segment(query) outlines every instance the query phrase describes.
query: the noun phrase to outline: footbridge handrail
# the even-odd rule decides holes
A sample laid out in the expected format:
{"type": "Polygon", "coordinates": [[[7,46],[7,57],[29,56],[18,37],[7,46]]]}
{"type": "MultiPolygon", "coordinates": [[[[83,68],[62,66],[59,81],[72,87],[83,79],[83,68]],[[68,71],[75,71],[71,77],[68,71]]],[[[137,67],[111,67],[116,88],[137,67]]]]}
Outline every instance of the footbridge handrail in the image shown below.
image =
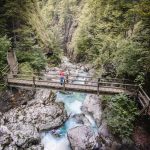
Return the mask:
{"type": "Polygon", "coordinates": [[[6,65],[0,72],[1,76],[6,75],[8,74],[9,70],[9,65],[6,65]]]}
{"type": "Polygon", "coordinates": [[[148,112],[150,107],[150,99],[148,95],[146,93],[141,86],[139,86],[138,97],[139,100],[143,108],[141,111],[142,114],[144,111],[148,112]]]}
{"type": "MultiPolygon", "coordinates": [[[[93,81],[93,78],[96,83],[97,83],[100,78],[100,81],[109,82],[123,83],[136,84],[134,82],[128,79],[124,79],[114,78],[106,78],[98,77],[88,76],[80,75],[76,75],[69,73],[71,74],[66,74],[63,76],[67,77],[68,76],[74,78],[72,77],[77,78],[77,77],[80,78],[84,78],[89,80],[92,79],[93,81]]],[[[48,77],[53,78],[61,76],[58,74],[60,73],[50,73],[45,75],[48,77]]],[[[31,75],[33,75],[37,77],[38,77],[42,76],[43,78],[43,75],[39,75],[39,73],[35,72],[33,72],[35,73],[31,75]]],[[[24,72],[28,75],[26,76],[30,76],[31,72],[24,72]]],[[[18,74],[18,76],[24,76],[24,74],[18,74]]],[[[42,74],[46,74],[45,73],[46,72],[42,73],[42,74]]]]}
{"type": "MultiPolygon", "coordinates": [[[[126,90],[135,91],[138,89],[138,86],[134,84],[125,83],[124,81],[124,83],[118,82],[111,82],[113,81],[109,79],[109,80],[103,78],[99,78],[100,80],[95,79],[93,80],[92,81],[92,77],[90,81],[88,76],[88,79],[85,75],[84,78],[86,80],[79,79],[81,78],[78,78],[82,76],[76,76],[68,75],[70,76],[65,75],[65,84],[74,85],[87,86],[96,87],[100,88],[98,87],[109,87],[113,88],[114,87],[120,89],[118,88],[122,88],[126,90]]],[[[33,75],[17,74],[13,74],[12,76],[8,77],[8,79],[13,78],[20,80],[29,81],[33,81],[33,79],[35,83],[36,81],[40,82],[55,83],[60,83],[60,76],[57,74],[54,75],[56,76],[52,76],[52,73],[50,77],[48,75],[46,79],[43,78],[43,76],[39,76],[32,74],[33,75]]]]}
{"type": "Polygon", "coordinates": [[[49,74],[48,76],[44,76],[32,74],[27,75],[23,74],[13,74],[10,76],[8,76],[8,84],[14,86],[28,86],[36,88],[37,87],[44,87],[48,88],[48,87],[56,89],[61,89],[66,90],[64,89],[75,91],[89,92],[93,92],[99,94],[103,92],[106,93],[114,93],[114,94],[122,92],[129,93],[137,96],[142,106],[143,107],[142,112],[144,112],[148,110],[150,105],[150,99],[146,93],[142,88],[135,84],[128,83],[129,80],[127,80],[127,81],[123,79],[121,83],[121,79],[119,80],[113,79],[97,78],[91,77],[91,78],[84,76],[66,75],[65,74],[65,79],[63,84],[61,87],[60,82],[60,75],[58,74],[49,74]]]}
{"type": "MultiPolygon", "coordinates": [[[[96,87],[98,83],[100,84],[107,85],[111,84],[112,85],[129,86],[138,88],[137,87],[137,85],[133,84],[122,83],[116,82],[107,81],[107,80],[105,81],[104,79],[99,82],[95,81],[91,81],[91,80],[88,81],[80,79],[72,78],[73,77],[77,77],[79,76],[69,76],[68,79],[69,82],[67,83],[71,83],[77,81],[82,82],[88,85],[88,82],[96,85],[96,87]],[[69,78],[71,77],[71,79],[69,78]]],[[[11,78],[16,78],[22,80],[20,79],[28,80],[32,80],[34,76],[35,80],[44,81],[43,76],[30,75],[20,74],[13,74],[12,77],[8,77],[11,78]]],[[[47,82],[52,82],[52,80],[57,79],[58,79],[58,83],[59,81],[59,76],[56,76],[49,79],[44,80],[47,82]]]]}

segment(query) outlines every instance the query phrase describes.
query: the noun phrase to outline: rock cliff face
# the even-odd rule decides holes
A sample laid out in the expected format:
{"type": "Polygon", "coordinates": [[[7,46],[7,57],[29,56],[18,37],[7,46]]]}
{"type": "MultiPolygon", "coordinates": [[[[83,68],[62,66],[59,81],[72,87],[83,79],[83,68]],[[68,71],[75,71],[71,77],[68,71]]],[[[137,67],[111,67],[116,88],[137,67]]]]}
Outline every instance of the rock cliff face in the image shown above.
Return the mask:
{"type": "MultiPolygon", "coordinates": [[[[79,19],[82,13],[83,8],[85,4],[84,0],[60,0],[56,2],[53,2],[53,0],[46,0],[48,1],[43,3],[43,7],[41,10],[42,15],[41,16],[44,21],[44,22],[46,25],[46,30],[49,34],[49,30],[53,31],[52,32],[52,34],[50,34],[50,38],[51,36],[57,44],[58,45],[64,50],[64,52],[66,55],[71,57],[74,52],[73,45],[72,47],[74,40],[74,35],[78,27],[80,21],[79,19]]],[[[33,25],[34,28],[34,24],[30,24],[33,25]]],[[[51,44],[53,42],[52,40],[51,44]]]]}
{"type": "Polygon", "coordinates": [[[56,19],[56,17],[53,18],[56,26],[59,28],[60,33],[59,33],[61,37],[62,41],[62,48],[63,48],[66,55],[68,55],[68,57],[72,57],[74,52],[73,44],[74,40],[74,36],[77,29],[80,21],[79,19],[83,9],[84,3],[84,1],[83,0],[79,0],[73,1],[75,0],[69,0],[67,1],[61,0],[60,3],[56,4],[59,5],[54,8],[59,7],[61,11],[61,13],[58,13],[58,17],[57,20],[59,21],[55,21],[56,19]],[[62,9],[62,5],[64,6],[62,9]]]}
{"type": "MultiPolygon", "coordinates": [[[[20,107],[16,108],[13,109],[3,114],[0,114],[1,116],[0,125],[0,149],[9,150],[9,149],[18,150],[19,148],[26,149],[32,149],[41,150],[43,149],[41,145],[39,145],[40,141],[40,135],[39,133],[44,130],[47,130],[55,128],[63,124],[63,122],[67,119],[67,115],[64,109],[64,105],[61,103],[56,103],[54,102],[55,98],[54,94],[51,94],[50,100],[48,97],[38,97],[38,98],[28,102],[27,105],[21,105],[20,107]]],[[[38,91],[38,95],[41,95],[40,91],[38,91]]]]}

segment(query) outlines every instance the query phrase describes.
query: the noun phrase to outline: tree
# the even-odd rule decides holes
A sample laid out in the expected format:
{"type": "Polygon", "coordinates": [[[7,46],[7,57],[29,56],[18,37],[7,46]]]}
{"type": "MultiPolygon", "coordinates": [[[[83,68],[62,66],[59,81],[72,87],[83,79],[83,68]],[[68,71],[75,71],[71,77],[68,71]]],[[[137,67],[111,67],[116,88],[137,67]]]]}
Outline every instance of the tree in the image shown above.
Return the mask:
{"type": "Polygon", "coordinates": [[[134,127],[134,123],[135,119],[138,114],[138,111],[135,103],[134,100],[133,100],[129,98],[125,95],[124,94],[120,94],[111,97],[107,97],[103,98],[103,107],[105,108],[104,111],[103,116],[107,121],[109,127],[114,135],[121,138],[122,140],[126,139],[130,139],[131,137],[132,132],[134,127]]]}
{"type": "Polygon", "coordinates": [[[0,37],[0,70],[4,69],[4,68],[7,64],[7,52],[10,46],[10,41],[5,35],[4,37],[0,37]]]}

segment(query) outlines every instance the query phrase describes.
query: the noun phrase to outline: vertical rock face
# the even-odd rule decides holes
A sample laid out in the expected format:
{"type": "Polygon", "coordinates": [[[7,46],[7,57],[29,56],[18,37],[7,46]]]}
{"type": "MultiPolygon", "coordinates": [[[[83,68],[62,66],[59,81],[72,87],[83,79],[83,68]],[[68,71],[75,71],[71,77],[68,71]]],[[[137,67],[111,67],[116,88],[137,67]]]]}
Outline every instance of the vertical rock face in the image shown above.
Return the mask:
{"type": "Polygon", "coordinates": [[[92,115],[95,120],[98,127],[100,127],[101,123],[101,117],[102,113],[101,102],[98,96],[96,95],[89,94],[91,95],[87,95],[87,96],[83,103],[82,110],[85,114],[87,113],[88,115],[88,113],[92,114],[92,115]]]}
{"type": "Polygon", "coordinates": [[[94,133],[91,127],[87,126],[80,126],[73,128],[68,131],[68,138],[71,146],[73,150],[91,150],[95,149],[99,147],[98,145],[97,138],[94,133]]]}
{"type": "Polygon", "coordinates": [[[73,50],[72,44],[74,41],[74,39],[73,38],[76,31],[78,27],[79,19],[81,11],[82,13],[83,5],[84,5],[83,0],[75,1],[66,1],[66,2],[62,0],[63,5],[66,6],[62,9],[62,13],[64,12],[66,13],[62,16],[60,13],[60,21],[62,20],[64,21],[62,25],[59,21],[59,24],[61,24],[61,29],[63,30],[61,30],[63,41],[63,48],[66,54],[67,55],[71,58],[74,52],[74,48],[73,50]]]}

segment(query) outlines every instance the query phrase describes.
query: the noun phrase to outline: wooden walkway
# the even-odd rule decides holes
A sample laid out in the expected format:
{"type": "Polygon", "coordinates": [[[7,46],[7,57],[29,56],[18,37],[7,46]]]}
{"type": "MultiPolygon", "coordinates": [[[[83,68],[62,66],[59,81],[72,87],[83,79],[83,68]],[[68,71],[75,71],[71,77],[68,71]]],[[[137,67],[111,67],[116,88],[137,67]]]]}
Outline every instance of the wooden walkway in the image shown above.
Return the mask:
{"type": "Polygon", "coordinates": [[[10,49],[7,53],[7,61],[10,69],[10,73],[12,73],[17,74],[18,72],[18,64],[15,52],[13,49],[10,49]]]}
{"type": "Polygon", "coordinates": [[[76,76],[69,74],[71,75],[65,75],[65,81],[63,85],[60,84],[60,78],[59,74],[55,73],[52,74],[48,74],[48,76],[46,77],[40,76],[22,75],[24,74],[11,75],[7,77],[7,81],[9,86],[22,87],[20,86],[38,88],[47,88],[59,90],[73,91],[82,92],[92,93],[103,94],[111,94],[124,93],[131,94],[135,93],[138,88],[137,85],[125,83],[129,81],[127,80],[114,79],[94,78],[90,76],[76,76]]]}
{"type": "Polygon", "coordinates": [[[27,76],[27,75],[18,74],[18,65],[16,56],[14,51],[9,50],[7,56],[8,66],[5,67],[0,73],[1,78],[5,80],[7,86],[12,87],[32,88],[34,90],[38,88],[47,88],[51,89],[62,90],[78,92],[84,92],[98,94],[110,94],[108,95],[114,94],[123,93],[136,96],[138,100],[142,107],[141,113],[145,113],[145,112],[150,114],[150,109],[149,111],[150,105],[150,99],[143,89],[140,87],[134,84],[129,82],[129,80],[115,79],[98,78],[83,76],[66,75],[65,77],[65,81],[63,85],[60,85],[59,75],[57,74],[49,74],[49,77],[45,79],[45,78],[35,75],[31,76],[31,75],[27,76]]]}
{"type": "Polygon", "coordinates": [[[61,85],[58,80],[58,82],[52,82],[47,80],[43,81],[45,80],[38,80],[33,83],[33,80],[14,79],[9,78],[8,81],[9,86],[15,87],[19,87],[23,86],[28,87],[45,88],[55,89],[58,90],[62,90],[78,92],[95,93],[97,94],[99,92],[99,94],[110,94],[125,93],[130,94],[132,93],[120,87],[115,87],[111,86],[109,87],[107,86],[99,87],[99,91],[98,88],[98,86],[96,85],[88,84],[84,84],[66,83],[65,85],[61,85]]]}
{"type": "Polygon", "coordinates": [[[10,87],[16,87],[31,88],[34,90],[40,88],[46,88],[58,90],[63,90],[67,91],[80,92],[99,94],[106,94],[111,95],[115,94],[124,93],[128,95],[137,96],[138,100],[142,107],[142,109],[140,113],[144,113],[146,112],[150,114],[149,108],[150,106],[150,99],[141,87],[138,86],[127,82],[129,81],[127,80],[113,79],[95,78],[91,77],[75,76],[71,75],[69,76],[65,76],[65,81],[63,85],[60,84],[59,75],[57,74],[53,74],[49,75],[49,79],[43,79],[42,80],[43,76],[39,77],[40,76],[30,76],[18,74],[14,74],[13,76],[12,74],[7,76],[7,85],[10,87]]]}

